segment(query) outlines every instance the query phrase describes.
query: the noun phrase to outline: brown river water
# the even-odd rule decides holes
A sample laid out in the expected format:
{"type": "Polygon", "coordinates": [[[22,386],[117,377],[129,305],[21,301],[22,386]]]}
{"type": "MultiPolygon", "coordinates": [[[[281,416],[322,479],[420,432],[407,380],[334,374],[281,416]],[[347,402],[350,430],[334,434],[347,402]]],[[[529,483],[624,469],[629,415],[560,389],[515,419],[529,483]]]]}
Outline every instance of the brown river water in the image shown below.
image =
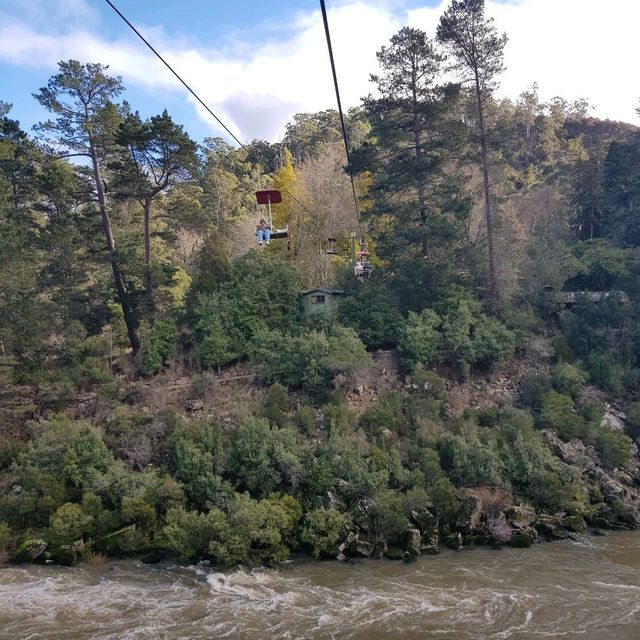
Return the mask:
{"type": "Polygon", "coordinates": [[[529,549],[476,549],[425,557],[413,564],[380,560],[341,564],[334,562],[293,562],[280,570],[235,571],[221,574],[209,566],[144,565],[134,561],[116,561],[97,567],[14,566],[0,569],[0,638],[9,640],[38,639],[88,640],[305,639],[496,639],[556,638],[590,640],[640,640],[640,532],[627,532],[538,545],[529,549]]]}

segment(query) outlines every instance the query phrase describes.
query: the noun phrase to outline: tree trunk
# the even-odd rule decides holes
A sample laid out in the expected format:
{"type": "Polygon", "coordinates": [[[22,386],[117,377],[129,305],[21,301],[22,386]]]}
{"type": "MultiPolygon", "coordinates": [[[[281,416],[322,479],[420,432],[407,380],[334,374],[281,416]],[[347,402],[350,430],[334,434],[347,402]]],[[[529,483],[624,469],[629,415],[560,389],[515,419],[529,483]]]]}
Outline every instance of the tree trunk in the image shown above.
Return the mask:
{"type": "Polygon", "coordinates": [[[153,286],[152,282],[151,269],[150,226],[151,202],[150,198],[145,198],[143,203],[144,217],[144,260],[145,286],[146,294],[149,302],[153,302],[153,286]]]}
{"type": "Polygon", "coordinates": [[[110,255],[110,260],[118,299],[122,308],[124,319],[127,329],[130,346],[134,355],[140,349],[140,342],[133,312],[130,306],[128,296],[116,254],[116,247],[111,228],[101,176],[94,141],[89,139],[90,153],[99,207],[105,236],[110,255]]]}
{"type": "Polygon", "coordinates": [[[493,241],[493,220],[491,198],[490,194],[489,173],[488,157],[482,95],[478,76],[477,73],[475,77],[476,91],[480,128],[481,148],[485,203],[489,265],[489,296],[492,302],[495,302],[496,294],[495,263],[493,241]]]}
{"type": "MultiPolygon", "coordinates": [[[[426,256],[428,252],[428,245],[426,235],[424,231],[427,221],[427,212],[425,190],[423,185],[421,172],[419,171],[417,185],[420,220],[420,224],[423,228],[422,247],[422,255],[426,256]]],[[[415,154],[417,164],[420,167],[422,156],[420,132],[418,118],[418,103],[414,78],[413,95],[414,119],[413,118],[415,154]]]]}

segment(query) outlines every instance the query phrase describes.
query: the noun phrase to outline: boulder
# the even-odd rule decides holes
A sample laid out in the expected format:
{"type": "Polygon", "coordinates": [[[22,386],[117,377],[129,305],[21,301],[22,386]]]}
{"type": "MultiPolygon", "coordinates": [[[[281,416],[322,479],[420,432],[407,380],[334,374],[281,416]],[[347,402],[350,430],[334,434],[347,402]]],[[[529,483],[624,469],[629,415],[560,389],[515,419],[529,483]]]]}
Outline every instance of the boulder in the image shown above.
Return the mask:
{"type": "Polygon", "coordinates": [[[48,546],[47,542],[38,538],[29,538],[20,545],[12,557],[13,562],[22,563],[36,562],[42,558],[48,546]]]}
{"type": "Polygon", "coordinates": [[[440,552],[439,543],[439,538],[436,534],[435,538],[425,539],[422,544],[421,549],[421,553],[429,555],[435,555],[440,552]]]}
{"type": "Polygon", "coordinates": [[[492,536],[485,534],[479,534],[477,535],[473,535],[465,536],[463,540],[464,546],[472,546],[470,545],[478,546],[482,546],[489,545],[492,541],[492,536]]]}
{"type": "Polygon", "coordinates": [[[479,528],[482,513],[482,501],[477,495],[467,495],[461,504],[456,517],[456,528],[464,532],[471,532],[479,528]]]}
{"type": "Polygon", "coordinates": [[[384,557],[393,560],[402,560],[404,557],[405,551],[400,547],[393,545],[388,546],[384,552],[384,557]]]}
{"type": "Polygon", "coordinates": [[[422,509],[412,511],[410,521],[420,531],[421,537],[421,552],[428,554],[435,554],[439,553],[439,538],[438,519],[431,512],[426,509],[422,509]]]}
{"type": "Polygon", "coordinates": [[[567,442],[562,441],[553,431],[544,431],[544,436],[552,447],[559,458],[567,464],[579,466],[589,471],[594,469],[600,462],[598,457],[593,447],[588,447],[580,440],[571,440],[567,442]]]}
{"type": "Polygon", "coordinates": [[[490,513],[487,517],[487,529],[494,541],[500,544],[504,544],[510,542],[512,535],[512,530],[507,521],[505,514],[501,511],[499,511],[490,513]]]}
{"type": "Polygon", "coordinates": [[[531,546],[532,542],[530,537],[525,530],[518,530],[513,532],[510,543],[512,547],[521,548],[525,548],[531,546]]]}
{"type": "Polygon", "coordinates": [[[79,394],[77,398],[77,405],[75,415],[76,418],[89,418],[95,416],[98,398],[96,393],[85,393],[83,394],[79,394]]]}
{"type": "Polygon", "coordinates": [[[193,399],[186,402],[185,407],[188,412],[195,412],[204,411],[204,402],[199,399],[193,399]]]}
{"type": "Polygon", "coordinates": [[[421,555],[422,543],[420,530],[414,527],[409,526],[407,529],[406,542],[405,560],[415,560],[421,555]]]}
{"type": "Polygon", "coordinates": [[[423,534],[428,531],[437,530],[438,526],[438,520],[428,509],[412,510],[410,520],[423,534]]]}
{"type": "Polygon", "coordinates": [[[346,509],[346,505],[344,501],[337,495],[333,492],[329,491],[327,493],[327,498],[329,507],[337,510],[343,513],[346,509]]]}
{"type": "Polygon", "coordinates": [[[533,527],[530,527],[513,531],[510,544],[515,547],[527,547],[539,541],[537,530],[533,527]]]}
{"type": "Polygon", "coordinates": [[[445,542],[448,547],[455,550],[460,550],[463,546],[463,536],[459,531],[454,533],[448,534],[445,538],[445,542]]]}
{"type": "Polygon", "coordinates": [[[622,501],[610,503],[614,514],[618,523],[622,525],[625,528],[629,528],[634,529],[640,527],[640,513],[637,507],[622,501]]]}
{"type": "Polygon", "coordinates": [[[349,532],[347,536],[343,542],[339,545],[338,549],[338,553],[341,554],[347,550],[354,545],[358,538],[358,534],[354,532],[349,532]]]}
{"type": "Polygon", "coordinates": [[[602,503],[594,504],[592,512],[587,517],[588,524],[597,528],[616,528],[616,517],[610,506],[601,502],[602,503]]]}
{"type": "Polygon", "coordinates": [[[562,518],[564,518],[564,514],[559,515],[541,514],[538,518],[535,525],[538,531],[551,540],[557,540],[569,538],[569,533],[562,527],[562,518]]]}
{"type": "Polygon", "coordinates": [[[374,549],[373,544],[358,538],[349,546],[349,550],[350,554],[355,556],[369,558],[372,554],[374,549]]]}
{"type": "Polygon", "coordinates": [[[535,509],[528,505],[511,506],[507,512],[507,519],[511,526],[517,529],[524,529],[530,527],[535,522],[536,516],[535,509]]]}
{"type": "Polygon", "coordinates": [[[563,527],[570,531],[575,532],[584,532],[587,526],[584,516],[577,514],[574,515],[567,515],[563,518],[561,523],[563,527]]]}
{"type": "Polygon", "coordinates": [[[625,428],[625,423],[627,416],[622,412],[616,409],[609,404],[605,402],[605,411],[602,419],[600,425],[602,427],[621,432],[624,432],[625,428]]]}

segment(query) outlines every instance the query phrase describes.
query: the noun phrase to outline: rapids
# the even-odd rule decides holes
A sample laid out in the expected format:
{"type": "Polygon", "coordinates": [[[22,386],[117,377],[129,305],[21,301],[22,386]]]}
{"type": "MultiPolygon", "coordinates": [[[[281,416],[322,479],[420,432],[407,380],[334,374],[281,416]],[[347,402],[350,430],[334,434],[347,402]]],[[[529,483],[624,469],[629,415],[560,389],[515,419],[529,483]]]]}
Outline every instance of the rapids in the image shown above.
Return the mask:
{"type": "Polygon", "coordinates": [[[229,638],[238,639],[350,639],[357,640],[450,638],[457,639],[517,639],[556,638],[590,640],[635,640],[640,637],[640,532],[624,532],[601,537],[584,536],[574,541],[541,544],[529,549],[475,549],[424,557],[413,564],[380,560],[351,563],[296,561],[279,570],[219,572],[209,566],[146,565],[133,561],[116,561],[95,567],[11,566],[0,569],[0,638],[8,640],[185,640],[229,638]]]}

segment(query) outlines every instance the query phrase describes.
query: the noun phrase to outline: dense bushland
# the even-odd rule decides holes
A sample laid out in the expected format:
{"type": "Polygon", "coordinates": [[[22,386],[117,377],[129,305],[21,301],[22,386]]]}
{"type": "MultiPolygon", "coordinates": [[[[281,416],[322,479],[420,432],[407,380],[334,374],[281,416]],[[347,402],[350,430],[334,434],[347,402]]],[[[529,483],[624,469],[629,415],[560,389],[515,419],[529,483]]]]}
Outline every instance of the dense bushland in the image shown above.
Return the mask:
{"type": "MultiPolygon", "coordinates": [[[[379,53],[380,72],[372,78],[380,91],[347,115],[363,224],[374,270],[364,282],[353,277],[351,232],[357,228],[341,151],[338,113],[296,114],[282,143],[255,142],[240,150],[215,137],[198,146],[167,112],[143,122],[119,96],[125,87],[101,65],[67,61],[35,97],[53,116],[32,136],[23,130],[6,103],[0,105],[0,544],[15,561],[46,558],[68,564],[97,553],[210,560],[220,565],[278,564],[297,551],[319,558],[408,551],[435,550],[440,539],[505,542],[499,520],[512,508],[516,523],[529,508],[575,531],[586,521],[598,526],[637,526],[634,490],[601,489],[636,473],[640,374],[639,131],[632,125],[594,120],[585,101],[540,103],[535,85],[514,101],[494,98],[504,42],[477,3],[454,3],[438,30],[439,42],[456,58],[460,11],[474,9],[489,67],[466,69],[487,81],[477,92],[446,80],[439,46],[418,29],[403,28],[379,53]],[[191,377],[193,396],[206,396],[201,386],[240,362],[249,367],[255,397],[238,399],[234,419],[224,420],[210,397],[195,418],[174,405],[154,412],[140,405],[141,390],[169,371],[191,377]],[[452,409],[448,389],[494,377],[504,368],[525,373],[511,398],[482,397],[481,408],[452,409]],[[283,202],[274,207],[274,226],[290,225],[291,238],[256,248],[254,191],[275,186],[283,187],[283,202]],[[401,369],[395,388],[371,395],[365,407],[353,406],[353,391],[363,394],[378,349],[396,351],[401,369]],[[304,316],[300,291],[320,286],[341,290],[336,317],[304,316]],[[627,414],[616,429],[603,417],[612,404],[627,414]],[[475,499],[488,528],[482,531],[467,510],[475,499]],[[337,256],[325,253],[327,236],[337,237],[337,256]],[[87,154],[90,165],[68,162],[70,153],[87,154]],[[404,73],[407,59],[418,64],[421,74],[404,73]],[[95,399],[92,410],[79,411],[85,396],[95,399]]],[[[532,527],[522,524],[514,541],[535,540],[532,527]]],[[[539,529],[554,538],[556,532],[543,517],[539,529]]]]}

